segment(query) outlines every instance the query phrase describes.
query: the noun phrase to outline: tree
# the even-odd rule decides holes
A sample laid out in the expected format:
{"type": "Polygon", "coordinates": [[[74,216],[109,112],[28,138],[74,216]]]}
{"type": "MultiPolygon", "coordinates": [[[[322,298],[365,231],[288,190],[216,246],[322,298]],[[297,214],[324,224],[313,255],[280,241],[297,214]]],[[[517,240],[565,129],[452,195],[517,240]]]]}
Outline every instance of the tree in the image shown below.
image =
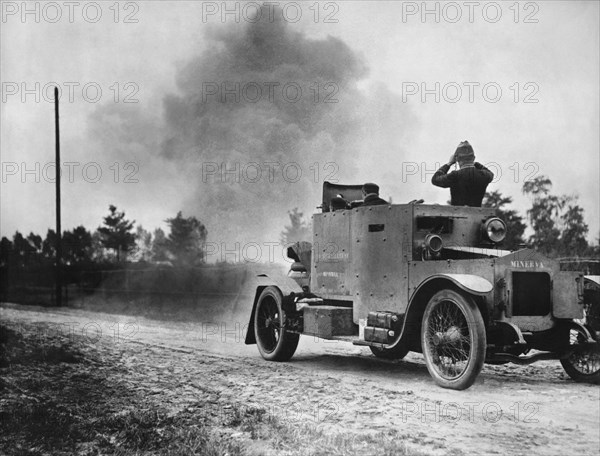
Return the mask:
{"type": "Polygon", "coordinates": [[[42,243],[42,255],[46,258],[50,259],[54,259],[56,254],[56,250],[57,238],[56,233],[53,229],[48,229],[46,236],[42,243]]]}
{"type": "Polygon", "coordinates": [[[523,221],[523,217],[518,214],[517,211],[504,208],[513,202],[512,197],[504,197],[498,190],[491,192],[486,192],[482,203],[482,207],[494,208],[496,216],[504,220],[507,226],[507,234],[505,239],[502,244],[505,249],[512,250],[518,250],[524,242],[523,236],[527,225],[523,221]]]}
{"type": "Polygon", "coordinates": [[[116,258],[105,247],[103,243],[103,235],[96,229],[92,234],[90,254],[92,261],[99,263],[110,261],[112,261],[116,258]]]}
{"type": "Polygon", "coordinates": [[[109,205],[110,214],[104,218],[104,226],[97,229],[101,236],[101,241],[105,248],[114,250],[116,254],[116,258],[117,262],[121,261],[121,253],[126,257],[127,253],[131,251],[135,245],[135,236],[131,231],[135,222],[127,220],[124,212],[118,212],[114,205],[109,205]]]}
{"type": "Polygon", "coordinates": [[[26,264],[40,264],[42,260],[42,238],[38,235],[31,232],[30,233],[25,240],[29,244],[30,248],[27,249],[27,255],[25,261],[26,264]]]}
{"type": "Polygon", "coordinates": [[[550,194],[552,184],[550,179],[545,176],[538,176],[532,180],[526,181],[523,185],[522,192],[532,198],[532,208],[526,211],[534,233],[529,239],[531,246],[542,253],[553,256],[557,254],[560,236],[560,231],[557,226],[556,221],[561,209],[562,201],[557,197],[550,194]]]}
{"type": "Polygon", "coordinates": [[[12,262],[13,252],[13,245],[11,241],[6,237],[2,237],[0,244],[0,266],[6,266],[12,262]]]}
{"type": "Polygon", "coordinates": [[[68,264],[80,263],[83,262],[90,261],[92,257],[92,234],[82,226],[78,226],[72,231],[63,231],[63,241],[62,239],[64,261],[68,264]]]}
{"type": "Polygon", "coordinates": [[[585,236],[589,230],[588,226],[584,221],[584,210],[578,205],[572,205],[568,204],[565,212],[560,216],[564,227],[561,236],[561,242],[563,251],[560,255],[575,256],[583,256],[588,253],[589,247],[585,236]]]}
{"type": "Polygon", "coordinates": [[[152,258],[152,234],[148,231],[144,229],[141,225],[138,225],[135,235],[136,243],[134,258],[137,261],[149,262],[152,258]]]}
{"type": "Polygon", "coordinates": [[[27,237],[27,240],[34,250],[36,255],[41,254],[42,250],[42,240],[41,236],[38,235],[31,232],[30,233],[27,237]]]}
{"type": "Polygon", "coordinates": [[[15,261],[15,266],[25,266],[31,264],[35,256],[36,252],[36,248],[18,231],[16,231],[13,237],[13,250],[15,261]]]}
{"type": "Polygon", "coordinates": [[[205,262],[205,246],[207,234],[207,229],[195,216],[184,218],[180,210],[175,218],[171,218],[166,220],[170,227],[170,233],[167,239],[167,248],[172,255],[176,263],[182,266],[190,266],[205,262]]]}
{"type": "Polygon", "coordinates": [[[549,256],[577,256],[584,255],[590,250],[585,236],[588,231],[588,226],[584,222],[583,209],[576,204],[577,197],[564,195],[558,196],[551,194],[552,182],[547,176],[539,176],[532,180],[525,182],[523,186],[523,192],[532,198],[532,208],[526,212],[534,232],[529,241],[534,248],[549,256]]]}
{"type": "Polygon", "coordinates": [[[285,230],[281,232],[281,241],[283,245],[287,245],[301,241],[312,241],[311,223],[304,220],[304,214],[297,209],[299,208],[295,208],[291,211],[288,211],[288,215],[290,219],[290,225],[285,226],[285,230]]]}
{"type": "Polygon", "coordinates": [[[163,230],[159,228],[156,228],[153,234],[153,237],[151,251],[151,257],[152,261],[157,262],[164,262],[169,260],[169,254],[167,244],[167,239],[165,234],[163,230]]]}

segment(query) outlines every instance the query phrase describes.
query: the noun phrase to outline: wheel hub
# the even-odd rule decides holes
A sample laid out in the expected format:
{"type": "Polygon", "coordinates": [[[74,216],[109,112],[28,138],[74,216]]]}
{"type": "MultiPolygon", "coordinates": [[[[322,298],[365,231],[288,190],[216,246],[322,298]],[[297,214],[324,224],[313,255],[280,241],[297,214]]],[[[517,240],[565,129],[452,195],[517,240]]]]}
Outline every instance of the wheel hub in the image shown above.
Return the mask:
{"type": "Polygon", "coordinates": [[[445,344],[453,344],[457,342],[461,339],[461,333],[459,328],[455,326],[450,326],[447,330],[443,332],[439,331],[434,334],[432,338],[433,343],[435,347],[445,344]]]}

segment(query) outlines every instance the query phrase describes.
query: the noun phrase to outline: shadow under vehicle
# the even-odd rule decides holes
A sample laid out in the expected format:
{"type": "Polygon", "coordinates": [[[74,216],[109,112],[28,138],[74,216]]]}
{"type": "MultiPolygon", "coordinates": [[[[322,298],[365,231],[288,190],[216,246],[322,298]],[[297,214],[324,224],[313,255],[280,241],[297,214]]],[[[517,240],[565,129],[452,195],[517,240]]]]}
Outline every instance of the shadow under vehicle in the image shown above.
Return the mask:
{"type": "Polygon", "coordinates": [[[499,248],[506,235],[506,224],[494,215],[494,209],[412,203],[334,209],[339,193],[349,200],[361,198],[360,185],[337,185],[324,182],[322,212],[313,215],[313,242],[299,242],[288,248],[287,254],[294,262],[287,277],[259,276],[245,344],[256,344],[263,359],[286,362],[294,355],[301,334],[368,346],[376,357],[401,360],[409,351],[422,352],[430,375],[440,387],[462,390],[472,385],[485,363],[498,364],[509,363],[528,364],[538,360],[558,359],[570,377],[577,381],[600,383],[599,322],[586,317],[600,309],[599,302],[584,302],[585,290],[600,286],[600,276],[561,270],[560,263],[529,249],[510,251],[499,248]]]}

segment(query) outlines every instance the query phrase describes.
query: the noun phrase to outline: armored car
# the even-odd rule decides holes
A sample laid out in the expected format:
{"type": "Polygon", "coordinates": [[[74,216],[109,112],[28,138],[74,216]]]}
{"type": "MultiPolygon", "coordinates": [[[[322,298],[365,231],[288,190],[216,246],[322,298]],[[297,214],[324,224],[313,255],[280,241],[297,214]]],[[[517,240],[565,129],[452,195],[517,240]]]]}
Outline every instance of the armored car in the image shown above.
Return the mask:
{"type": "Polygon", "coordinates": [[[598,276],[586,276],[580,271],[561,271],[559,262],[526,248],[515,251],[501,249],[507,228],[503,220],[495,216],[493,209],[424,204],[420,201],[376,206],[338,206],[331,202],[340,195],[349,200],[360,200],[360,185],[338,185],[324,182],[321,212],[313,215],[313,242],[299,242],[289,247],[286,254],[294,261],[287,277],[262,276],[255,292],[246,344],[256,344],[263,359],[286,362],[294,355],[301,334],[367,346],[379,358],[401,359],[410,351],[422,353],[431,376],[440,387],[462,390],[471,386],[485,363],[499,364],[508,362],[528,364],[538,360],[559,359],[568,375],[577,381],[600,383],[599,328],[585,317],[593,304],[584,302],[584,286],[599,284],[598,276]]]}

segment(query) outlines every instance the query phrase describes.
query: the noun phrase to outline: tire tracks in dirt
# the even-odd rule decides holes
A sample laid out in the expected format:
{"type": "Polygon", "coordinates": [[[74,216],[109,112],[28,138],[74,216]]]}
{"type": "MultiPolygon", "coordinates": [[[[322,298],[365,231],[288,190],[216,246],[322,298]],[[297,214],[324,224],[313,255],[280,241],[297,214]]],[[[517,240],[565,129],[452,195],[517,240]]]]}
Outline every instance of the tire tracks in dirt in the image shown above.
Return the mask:
{"type": "MultiPolygon", "coordinates": [[[[459,453],[472,454],[597,454],[600,449],[600,390],[595,386],[574,383],[568,379],[557,362],[541,362],[531,366],[486,366],[473,388],[460,392],[441,389],[433,383],[420,355],[412,353],[404,360],[391,362],[374,358],[367,349],[340,342],[328,342],[302,337],[297,353],[289,363],[273,363],[261,360],[255,346],[244,346],[242,337],[232,332],[221,334],[200,323],[166,322],[68,309],[26,308],[22,306],[3,305],[0,315],[12,321],[42,322],[60,325],[76,324],[82,328],[92,322],[102,328],[102,338],[112,338],[122,351],[124,360],[132,356],[143,359],[148,350],[163,360],[160,365],[145,367],[142,362],[137,368],[147,369],[148,380],[175,410],[182,396],[220,403],[237,403],[246,407],[260,407],[276,418],[300,427],[307,425],[332,433],[347,432],[358,436],[395,430],[411,445],[435,454],[459,453]],[[136,333],[115,335],[115,325],[121,329],[133,321],[137,326],[136,333]],[[172,372],[167,383],[162,382],[160,372],[172,372]]],[[[215,413],[228,413],[225,408],[215,413]]]]}

